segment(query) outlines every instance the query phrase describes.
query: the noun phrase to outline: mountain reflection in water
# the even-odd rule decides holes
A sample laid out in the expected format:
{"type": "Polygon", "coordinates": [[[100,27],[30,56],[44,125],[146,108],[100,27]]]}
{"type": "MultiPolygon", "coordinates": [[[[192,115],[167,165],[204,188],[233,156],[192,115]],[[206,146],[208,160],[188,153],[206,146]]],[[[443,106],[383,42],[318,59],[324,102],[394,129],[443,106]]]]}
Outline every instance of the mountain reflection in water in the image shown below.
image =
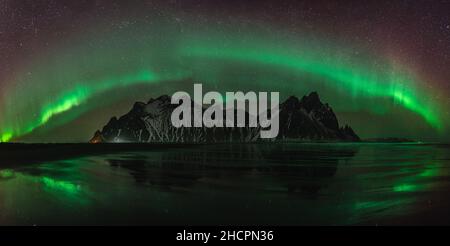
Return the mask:
{"type": "Polygon", "coordinates": [[[52,161],[17,165],[4,159],[0,163],[0,224],[101,224],[195,225],[240,224],[283,225],[409,224],[450,224],[448,193],[450,189],[449,177],[450,157],[450,146],[417,144],[361,144],[340,143],[332,144],[280,143],[276,144],[226,144],[187,146],[174,148],[158,148],[146,150],[79,155],[52,161]]]}

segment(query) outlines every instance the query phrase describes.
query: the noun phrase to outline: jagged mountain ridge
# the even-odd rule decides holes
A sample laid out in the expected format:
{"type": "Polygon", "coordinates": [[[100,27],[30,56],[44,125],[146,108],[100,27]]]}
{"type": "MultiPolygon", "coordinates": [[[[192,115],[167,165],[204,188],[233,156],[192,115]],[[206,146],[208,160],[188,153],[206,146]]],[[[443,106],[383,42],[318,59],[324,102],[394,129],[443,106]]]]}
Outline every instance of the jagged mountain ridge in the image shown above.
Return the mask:
{"type": "MultiPolygon", "coordinates": [[[[148,103],[136,102],[130,112],[124,115],[118,119],[114,117],[105,125],[101,131],[97,131],[94,136],[90,141],[91,143],[112,142],[174,142],[181,143],[194,142],[198,143],[205,142],[252,142],[260,140],[259,136],[260,132],[260,127],[228,128],[224,127],[216,128],[197,127],[184,128],[186,127],[177,128],[173,127],[170,120],[172,111],[178,106],[171,104],[169,96],[164,95],[154,99],[150,99],[148,103]]],[[[279,118],[279,133],[277,139],[308,140],[359,141],[360,139],[350,126],[339,127],[338,119],[329,105],[321,102],[319,96],[315,91],[299,100],[295,95],[290,97],[280,105],[279,118]]],[[[245,112],[247,119],[249,114],[245,112]]],[[[224,121],[227,117],[224,113],[224,121]]]]}

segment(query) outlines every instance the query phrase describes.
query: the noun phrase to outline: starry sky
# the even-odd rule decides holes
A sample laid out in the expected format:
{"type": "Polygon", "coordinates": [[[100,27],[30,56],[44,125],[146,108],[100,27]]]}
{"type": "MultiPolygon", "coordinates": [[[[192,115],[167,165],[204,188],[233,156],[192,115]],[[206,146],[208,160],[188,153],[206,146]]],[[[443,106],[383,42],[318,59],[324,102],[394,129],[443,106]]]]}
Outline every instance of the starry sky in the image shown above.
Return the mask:
{"type": "Polygon", "coordinates": [[[151,98],[181,90],[192,91],[193,83],[203,83],[204,90],[231,91],[279,91],[283,100],[292,94],[299,97],[316,90],[323,100],[331,105],[342,124],[350,124],[362,138],[385,137],[402,137],[428,141],[447,141],[450,137],[450,4],[449,0],[343,1],[322,0],[310,1],[214,1],[187,0],[149,1],[87,0],[72,1],[62,0],[0,0],[0,141],[49,142],[85,142],[113,116],[119,116],[129,111],[135,101],[147,101],[151,98]]]}

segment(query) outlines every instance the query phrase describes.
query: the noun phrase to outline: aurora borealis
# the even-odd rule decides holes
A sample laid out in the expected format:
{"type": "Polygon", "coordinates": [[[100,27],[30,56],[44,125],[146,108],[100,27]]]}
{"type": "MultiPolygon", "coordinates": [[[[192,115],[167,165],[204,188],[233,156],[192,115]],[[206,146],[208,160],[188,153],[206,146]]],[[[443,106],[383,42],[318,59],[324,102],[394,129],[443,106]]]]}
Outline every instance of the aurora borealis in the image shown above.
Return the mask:
{"type": "Polygon", "coordinates": [[[82,141],[109,120],[106,115],[94,118],[88,116],[106,110],[120,116],[133,102],[192,87],[193,82],[201,82],[207,87],[221,91],[230,90],[280,91],[283,98],[293,94],[301,96],[311,91],[317,91],[347,123],[353,126],[364,137],[406,136],[421,139],[445,139],[449,138],[450,73],[448,67],[450,60],[450,21],[447,12],[450,4],[443,0],[432,7],[424,1],[409,1],[379,4],[375,1],[345,3],[334,1],[305,2],[245,1],[169,1],[134,1],[126,3],[122,1],[42,1],[36,2],[0,0],[1,15],[0,38],[0,138],[1,142],[14,141],[82,141]],[[54,128],[73,132],[56,138],[54,128]],[[45,130],[38,139],[33,133],[41,129],[45,130]]]}

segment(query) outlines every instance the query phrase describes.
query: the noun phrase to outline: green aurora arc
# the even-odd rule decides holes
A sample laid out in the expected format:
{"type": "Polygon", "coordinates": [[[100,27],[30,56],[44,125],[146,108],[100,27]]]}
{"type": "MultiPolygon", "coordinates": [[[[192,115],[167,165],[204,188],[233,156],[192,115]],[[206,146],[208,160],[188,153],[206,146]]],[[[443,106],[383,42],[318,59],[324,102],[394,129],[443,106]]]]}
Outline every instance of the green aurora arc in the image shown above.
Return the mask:
{"type": "MultiPolygon", "coordinates": [[[[306,75],[315,77],[328,87],[345,90],[353,98],[361,99],[368,98],[387,99],[418,115],[437,131],[442,131],[443,126],[438,103],[430,99],[431,92],[419,87],[422,83],[411,74],[398,68],[387,60],[375,57],[370,63],[347,55],[352,49],[315,40],[288,38],[269,38],[265,36],[229,32],[217,33],[200,33],[196,32],[182,35],[167,34],[168,29],[160,28],[150,36],[145,32],[122,32],[86,37],[80,41],[39,55],[36,61],[30,63],[15,79],[22,82],[23,87],[8,88],[8,97],[0,111],[3,116],[0,120],[0,141],[6,142],[29,133],[51,121],[54,116],[66,113],[70,114],[75,109],[100,93],[113,89],[140,84],[155,84],[176,80],[192,80],[204,83],[226,83],[234,78],[220,75],[231,68],[228,64],[240,64],[251,69],[282,71],[301,78],[306,75]],[[17,119],[17,110],[21,114],[30,110],[36,113],[17,119]],[[30,98],[27,103],[19,104],[13,98],[30,98]],[[97,40],[102,46],[90,46],[92,40],[97,40]]],[[[277,90],[276,85],[282,83],[276,78],[270,78],[270,83],[266,81],[257,82],[269,87],[272,91],[277,90]]],[[[302,83],[291,83],[287,85],[295,91],[302,87],[302,83]]],[[[96,105],[89,105],[90,110],[96,105]]],[[[73,119],[74,115],[66,120],[73,119]]]]}
{"type": "Polygon", "coordinates": [[[89,86],[84,85],[78,86],[72,90],[60,94],[56,100],[43,106],[37,118],[31,121],[24,127],[17,127],[13,130],[6,131],[1,133],[0,138],[1,142],[6,142],[10,140],[14,137],[22,136],[22,135],[30,133],[35,129],[49,122],[54,116],[68,111],[82,104],[97,94],[104,92],[112,88],[121,87],[133,84],[146,83],[155,83],[164,79],[163,77],[156,75],[149,71],[143,70],[135,74],[115,77],[92,83],[88,83],[89,86]]]}

